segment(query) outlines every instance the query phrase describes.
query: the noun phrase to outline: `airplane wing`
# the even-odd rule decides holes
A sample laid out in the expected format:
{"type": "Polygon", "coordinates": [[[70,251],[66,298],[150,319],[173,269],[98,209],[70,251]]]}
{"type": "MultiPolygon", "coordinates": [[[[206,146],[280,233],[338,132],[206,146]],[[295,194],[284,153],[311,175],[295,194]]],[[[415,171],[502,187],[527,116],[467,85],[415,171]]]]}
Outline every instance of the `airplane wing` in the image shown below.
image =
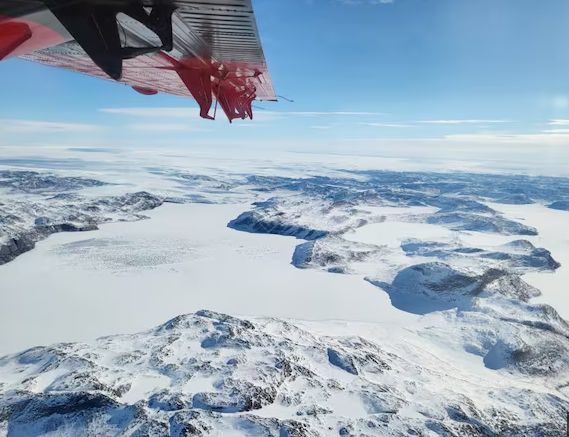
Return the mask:
{"type": "Polygon", "coordinates": [[[120,82],[143,94],[165,93],[185,97],[193,97],[200,107],[200,116],[213,119],[218,103],[230,121],[237,118],[253,118],[252,105],[253,100],[277,101],[266,63],[252,7],[251,0],[1,0],[0,5],[0,60],[16,57],[101,78],[120,82]],[[213,97],[218,101],[213,109],[213,97]]]}

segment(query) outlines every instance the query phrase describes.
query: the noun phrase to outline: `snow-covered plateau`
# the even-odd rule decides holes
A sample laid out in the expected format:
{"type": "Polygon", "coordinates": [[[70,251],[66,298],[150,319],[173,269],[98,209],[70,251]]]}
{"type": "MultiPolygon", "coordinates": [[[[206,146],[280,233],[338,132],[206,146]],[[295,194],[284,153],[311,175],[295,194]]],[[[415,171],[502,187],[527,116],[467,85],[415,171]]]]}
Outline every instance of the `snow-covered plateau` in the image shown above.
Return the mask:
{"type": "Polygon", "coordinates": [[[0,437],[79,436],[314,436],[544,436],[566,436],[569,405],[569,248],[569,179],[561,177],[331,168],[263,162],[244,171],[225,163],[214,170],[152,159],[133,170],[50,169],[38,163],[0,168],[0,356],[0,437]]]}

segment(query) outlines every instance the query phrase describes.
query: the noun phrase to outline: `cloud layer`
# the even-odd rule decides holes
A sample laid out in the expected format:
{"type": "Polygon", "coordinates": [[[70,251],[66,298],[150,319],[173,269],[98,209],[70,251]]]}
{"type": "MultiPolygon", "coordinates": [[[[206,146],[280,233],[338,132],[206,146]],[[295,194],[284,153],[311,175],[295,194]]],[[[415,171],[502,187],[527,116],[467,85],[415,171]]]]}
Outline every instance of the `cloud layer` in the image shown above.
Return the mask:
{"type": "MultiPolygon", "coordinates": [[[[151,108],[140,108],[135,107],[131,108],[105,108],[99,109],[100,112],[140,117],[158,117],[181,118],[188,118],[199,119],[199,110],[193,107],[179,108],[169,108],[165,107],[151,108]]],[[[269,120],[287,117],[317,117],[340,116],[384,116],[389,114],[378,112],[354,111],[275,111],[259,110],[254,113],[254,120],[269,120]]]]}
{"type": "Polygon", "coordinates": [[[0,119],[0,132],[30,133],[39,132],[52,133],[73,132],[90,132],[102,129],[101,126],[85,124],[62,122],[36,121],[30,120],[8,119],[0,119]]]}
{"type": "Polygon", "coordinates": [[[462,124],[476,124],[497,123],[510,123],[515,122],[511,120],[497,119],[490,119],[492,120],[484,119],[448,119],[446,120],[425,120],[417,121],[417,123],[430,124],[447,124],[451,125],[462,124]]]}
{"type": "Polygon", "coordinates": [[[414,126],[409,124],[399,123],[385,123],[365,122],[360,122],[359,125],[378,127],[399,128],[412,128],[416,126],[414,126]]]}

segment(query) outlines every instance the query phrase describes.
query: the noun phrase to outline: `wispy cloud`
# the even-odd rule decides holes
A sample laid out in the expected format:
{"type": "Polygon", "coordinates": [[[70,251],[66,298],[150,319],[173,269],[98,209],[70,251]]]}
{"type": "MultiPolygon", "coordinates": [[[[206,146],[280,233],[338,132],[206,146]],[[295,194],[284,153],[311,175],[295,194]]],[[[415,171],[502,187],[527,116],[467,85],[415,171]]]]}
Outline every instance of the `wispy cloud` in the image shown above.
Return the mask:
{"type": "MultiPolygon", "coordinates": [[[[199,110],[193,107],[185,108],[169,108],[165,107],[159,108],[103,108],[98,110],[101,112],[130,116],[141,117],[160,117],[192,119],[199,119],[199,110]]],[[[383,116],[389,114],[377,112],[343,111],[275,111],[259,110],[254,112],[254,121],[266,121],[273,120],[285,117],[315,117],[338,116],[383,116]]],[[[218,115],[222,117],[222,114],[218,109],[218,115]]]]}
{"type": "Polygon", "coordinates": [[[313,129],[320,130],[327,130],[332,128],[334,126],[328,125],[317,125],[313,126],[309,126],[313,129]]]}
{"type": "Polygon", "coordinates": [[[159,123],[137,123],[135,124],[130,124],[126,126],[128,129],[133,130],[147,132],[158,132],[199,131],[203,131],[203,129],[191,125],[183,124],[159,123]]]}
{"type": "Polygon", "coordinates": [[[107,108],[99,109],[100,112],[116,114],[139,117],[157,117],[180,118],[199,118],[199,110],[196,108],[169,108],[165,107],[151,108],[138,108],[134,107],[132,108],[107,108]]]}
{"type": "Polygon", "coordinates": [[[497,123],[513,123],[513,120],[497,119],[492,120],[484,119],[450,119],[444,120],[425,120],[417,121],[417,123],[432,124],[476,124],[497,123]]]}
{"type": "MultiPolygon", "coordinates": [[[[199,114],[199,109],[194,107],[179,108],[165,107],[147,108],[134,107],[130,108],[104,108],[98,110],[100,112],[142,118],[150,117],[155,118],[188,119],[202,121],[202,120],[199,114]]],[[[254,121],[268,121],[280,118],[281,113],[269,111],[254,111],[254,121]]],[[[219,108],[216,117],[222,118],[226,117],[219,108]]],[[[209,120],[203,120],[209,123],[209,120]]]]}
{"type": "Polygon", "coordinates": [[[384,123],[364,122],[359,122],[360,125],[377,127],[398,128],[412,128],[416,126],[414,126],[409,124],[399,123],[384,123]]]}
{"type": "Polygon", "coordinates": [[[277,114],[312,117],[317,116],[384,116],[390,114],[379,112],[368,112],[346,111],[300,111],[302,112],[295,111],[290,112],[274,112],[277,114]]]}
{"type": "Polygon", "coordinates": [[[549,125],[560,126],[558,125],[565,126],[569,126],[569,120],[565,119],[552,119],[554,120],[550,120],[549,125]]]}
{"type": "Polygon", "coordinates": [[[478,133],[476,134],[465,134],[447,135],[443,137],[445,140],[449,140],[461,142],[478,143],[498,143],[523,144],[537,144],[541,146],[552,145],[565,145],[569,144],[569,133],[549,133],[527,134],[490,134],[478,133]]]}
{"type": "Polygon", "coordinates": [[[102,127],[97,125],[59,122],[38,121],[30,120],[8,119],[0,119],[0,131],[5,132],[14,132],[25,133],[42,132],[47,133],[52,132],[56,133],[67,132],[90,132],[102,129],[102,127]]]}
{"type": "Polygon", "coordinates": [[[550,129],[548,130],[544,130],[541,132],[546,133],[558,134],[563,133],[569,133],[569,129],[550,129]]]}

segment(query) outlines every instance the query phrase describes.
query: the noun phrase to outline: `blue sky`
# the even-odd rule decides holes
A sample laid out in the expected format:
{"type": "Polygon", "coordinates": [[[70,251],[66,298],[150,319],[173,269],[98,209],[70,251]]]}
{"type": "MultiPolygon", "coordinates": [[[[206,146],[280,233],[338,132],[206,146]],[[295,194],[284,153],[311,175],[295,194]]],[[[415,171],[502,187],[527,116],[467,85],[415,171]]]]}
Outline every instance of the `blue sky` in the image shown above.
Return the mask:
{"type": "Polygon", "coordinates": [[[198,119],[193,101],[165,95],[143,96],[124,86],[19,60],[0,62],[0,80],[3,85],[0,109],[0,144],[68,144],[89,146],[114,143],[150,145],[173,144],[198,144],[213,140],[246,142],[356,140],[436,139],[464,142],[467,147],[495,142],[569,145],[569,27],[567,23],[569,4],[566,0],[394,0],[390,2],[374,0],[253,0],[264,49],[277,93],[293,99],[295,103],[260,103],[266,111],[256,110],[257,120],[240,122],[230,126],[225,119],[209,122],[198,119]]]}

